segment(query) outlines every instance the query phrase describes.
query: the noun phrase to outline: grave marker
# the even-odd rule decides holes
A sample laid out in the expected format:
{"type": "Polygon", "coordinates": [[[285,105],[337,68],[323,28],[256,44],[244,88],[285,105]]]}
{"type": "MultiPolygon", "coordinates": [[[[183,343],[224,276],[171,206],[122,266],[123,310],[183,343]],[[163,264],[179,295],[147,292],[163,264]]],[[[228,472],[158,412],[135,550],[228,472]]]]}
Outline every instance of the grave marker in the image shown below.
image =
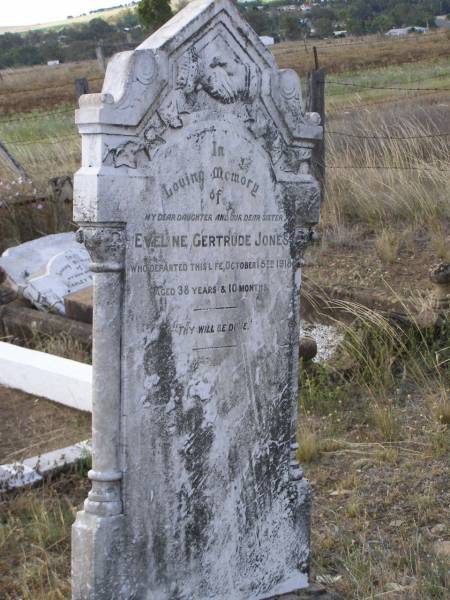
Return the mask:
{"type": "Polygon", "coordinates": [[[109,62],[102,94],[82,97],[77,119],[83,139],[83,163],[75,178],[75,219],[93,262],[94,280],[93,468],[90,474],[92,490],[73,528],[73,600],[258,600],[308,586],[310,488],[295,458],[296,443],[300,266],[303,252],[319,215],[319,186],[310,173],[311,151],[322,132],[316,115],[302,112],[298,75],[289,70],[278,70],[273,57],[228,0],[195,0],[134,51],[118,54],[109,62]]]}

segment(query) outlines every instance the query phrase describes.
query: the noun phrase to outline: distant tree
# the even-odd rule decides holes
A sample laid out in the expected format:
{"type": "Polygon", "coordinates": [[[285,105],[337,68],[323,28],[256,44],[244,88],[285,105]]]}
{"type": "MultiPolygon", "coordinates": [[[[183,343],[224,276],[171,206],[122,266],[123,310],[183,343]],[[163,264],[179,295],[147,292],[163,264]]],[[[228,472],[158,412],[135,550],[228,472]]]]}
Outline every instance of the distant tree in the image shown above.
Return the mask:
{"type": "Polygon", "coordinates": [[[114,28],[109,23],[104,20],[100,18],[93,18],[87,25],[87,29],[90,35],[88,36],[98,39],[102,38],[114,32],[114,28]]]}
{"type": "Polygon", "coordinates": [[[333,23],[331,19],[327,18],[319,18],[314,21],[314,27],[317,33],[321,37],[327,37],[332,35],[333,31],[333,23]]]}
{"type": "Polygon", "coordinates": [[[116,26],[120,29],[129,28],[135,27],[138,23],[138,18],[135,10],[128,9],[119,13],[119,15],[116,22],[116,26]]]}
{"type": "Polygon", "coordinates": [[[179,0],[172,2],[172,4],[174,12],[178,12],[184,8],[189,4],[190,0],[179,0]]]}
{"type": "Polygon", "coordinates": [[[172,11],[168,0],[141,0],[138,5],[138,17],[141,24],[147,29],[156,30],[167,22],[172,17],[172,11]]]}
{"type": "Polygon", "coordinates": [[[4,50],[7,51],[13,48],[16,48],[24,45],[24,41],[23,37],[19,34],[7,32],[0,36],[0,50],[4,50]]]}
{"type": "Polygon", "coordinates": [[[295,13],[284,13],[280,20],[280,26],[285,36],[289,40],[297,40],[301,38],[303,31],[300,25],[299,16],[295,13]]]}
{"type": "Polygon", "coordinates": [[[369,30],[374,33],[379,33],[379,32],[383,33],[389,30],[394,27],[394,22],[393,18],[389,15],[385,14],[378,14],[370,23],[369,30]]]}
{"type": "Polygon", "coordinates": [[[253,7],[248,9],[243,12],[243,16],[258,35],[269,34],[272,30],[272,21],[271,16],[268,11],[259,10],[259,9],[253,7]]]}

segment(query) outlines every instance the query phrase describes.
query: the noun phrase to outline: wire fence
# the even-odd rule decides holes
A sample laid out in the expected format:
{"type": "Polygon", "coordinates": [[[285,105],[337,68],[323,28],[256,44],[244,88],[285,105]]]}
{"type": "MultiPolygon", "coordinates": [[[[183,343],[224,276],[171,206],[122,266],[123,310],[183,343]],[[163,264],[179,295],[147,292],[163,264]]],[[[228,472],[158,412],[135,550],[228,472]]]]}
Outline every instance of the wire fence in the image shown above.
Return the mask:
{"type": "Polygon", "coordinates": [[[76,138],[80,139],[80,136],[77,134],[70,134],[72,135],[54,137],[36,138],[29,140],[4,140],[6,144],[17,146],[23,146],[43,144],[57,144],[61,142],[76,138]]]}
{"type": "Polygon", "coordinates": [[[326,169],[335,169],[368,170],[372,169],[379,170],[408,171],[435,172],[450,172],[450,169],[443,169],[437,166],[433,165],[429,167],[415,166],[399,166],[376,164],[365,164],[361,165],[351,164],[333,164],[325,163],[324,165],[326,169]]]}
{"type": "Polygon", "coordinates": [[[73,106],[67,108],[55,110],[54,111],[36,112],[32,114],[28,115],[24,115],[20,117],[7,118],[0,119],[0,124],[6,124],[27,121],[31,121],[35,120],[38,121],[55,116],[72,113],[72,115],[77,107],[73,106]]]}
{"type": "MultiPolygon", "coordinates": [[[[74,86],[74,82],[75,81],[71,80],[57,85],[50,85],[30,88],[19,90],[6,90],[0,93],[0,97],[5,96],[27,93],[31,93],[42,92],[40,91],[46,92],[57,89],[62,89],[74,86]]],[[[98,82],[103,81],[104,77],[100,76],[90,78],[90,82],[98,82]]]]}
{"type": "MultiPolygon", "coordinates": [[[[401,141],[425,139],[440,139],[450,137],[450,132],[438,132],[416,135],[399,135],[394,132],[381,135],[355,133],[337,130],[326,130],[326,135],[361,140],[376,140],[384,142],[393,141],[401,141]]],[[[400,92],[422,92],[418,95],[427,95],[432,92],[450,92],[450,88],[434,87],[414,87],[384,86],[333,79],[327,80],[327,84],[370,90],[382,90],[400,92]]],[[[399,166],[380,164],[325,164],[324,167],[330,169],[372,169],[395,170],[424,171],[435,171],[450,172],[450,169],[444,169],[439,165],[432,165],[428,167],[411,165],[399,166]]],[[[77,133],[56,137],[34,137],[30,139],[8,138],[1,140],[6,144],[17,147],[45,144],[51,145],[70,140],[80,139],[77,133]]],[[[0,125],[20,122],[46,119],[62,115],[66,115],[74,112],[76,106],[71,106],[55,110],[35,113],[18,117],[0,119],[0,125]]],[[[73,85],[73,81],[59,85],[31,88],[27,90],[15,91],[10,93],[19,93],[43,90],[61,89],[73,85]]],[[[396,102],[395,98],[362,104],[357,102],[353,106],[341,108],[342,111],[380,104],[396,102]]],[[[102,81],[103,77],[91,78],[92,82],[102,81]]],[[[7,95],[10,91],[0,93],[0,96],[7,95]]],[[[443,74],[436,77],[449,75],[443,74]]]]}
{"type": "MultiPolygon", "coordinates": [[[[427,35],[418,33],[415,35],[411,35],[395,37],[390,37],[388,36],[382,39],[358,41],[351,41],[341,42],[336,40],[326,43],[316,43],[312,46],[306,43],[303,46],[307,52],[313,52],[314,47],[321,51],[330,51],[334,52],[343,47],[355,47],[364,46],[368,48],[379,46],[393,46],[397,44],[403,44],[407,45],[408,43],[415,44],[420,41],[429,39],[427,35]]],[[[432,33],[434,37],[447,35],[447,31],[436,31],[432,33]]]]}
{"type": "Polygon", "coordinates": [[[450,88],[435,87],[431,88],[421,87],[411,87],[389,86],[376,86],[353,82],[344,81],[336,80],[327,80],[327,83],[337,85],[343,86],[356,87],[362,89],[383,90],[394,91],[398,91],[402,92],[407,91],[450,91],[450,88]]]}
{"type": "MultiPolygon", "coordinates": [[[[328,136],[336,136],[364,140],[399,141],[441,138],[450,137],[450,132],[424,134],[418,135],[365,135],[342,131],[326,130],[325,133],[328,136]]],[[[28,140],[14,139],[3,139],[5,143],[18,146],[44,143],[58,143],[65,140],[79,137],[77,133],[72,135],[53,137],[37,137],[28,140]]],[[[63,114],[67,112],[73,112],[73,108],[69,110],[51,114],[63,114]]]]}
{"type": "Polygon", "coordinates": [[[399,141],[406,140],[419,139],[440,138],[444,138],[450,136],[450,132],[440,133],[435,133],[416,135],[407,135],[403,136],[393,135],[363,135],[351,133],[340,131],[326,130],[326,135],[334,135],[344,137],[354,138],[368,140],[395,140],[399,141]]]}

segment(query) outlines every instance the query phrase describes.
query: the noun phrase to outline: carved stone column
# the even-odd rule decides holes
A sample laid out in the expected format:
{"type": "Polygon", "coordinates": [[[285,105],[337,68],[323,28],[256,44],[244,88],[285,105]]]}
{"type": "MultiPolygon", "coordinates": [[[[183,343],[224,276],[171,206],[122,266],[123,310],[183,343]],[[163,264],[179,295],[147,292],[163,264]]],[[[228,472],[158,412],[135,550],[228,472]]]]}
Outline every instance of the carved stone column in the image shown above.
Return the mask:
{"type": "Polygon", "coordinates": [[[120,422],[121,400],[120,372],[121,356],[121,317],[124,255],[125,251],[125,233],[122,224],[101,223],[97,225],[81,224],[77,240],[84,243],[93,261],[91,267],[94,277],[93,354],[92,411],[92,468],[88,475],[92,482],[92,488],[84,505],[84,511],[78,513],[73,529],[73,562],[72,567],[74,600],[110,600],[116,593],[111,582],[117,582],[116,564],[122,535],[122,516],[120,446],[120,422]]]}

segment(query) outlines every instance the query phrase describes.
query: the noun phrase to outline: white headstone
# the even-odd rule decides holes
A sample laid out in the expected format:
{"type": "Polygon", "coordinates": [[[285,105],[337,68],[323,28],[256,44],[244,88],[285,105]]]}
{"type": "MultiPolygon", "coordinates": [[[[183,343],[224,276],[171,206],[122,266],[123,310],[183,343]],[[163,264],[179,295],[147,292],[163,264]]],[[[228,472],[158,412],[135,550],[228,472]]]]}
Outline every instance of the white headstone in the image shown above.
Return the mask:
{"type": "Polygon", "coordinates": [[[310,490],[296,459],[298,351],[300,268],[303,250],[319,217],[319,186],[310,173],[311,149],[323,133],[316,116],[303,114],[298,76],[292,70],[278,70],[273,57],[228,0],[195,0],[134,51],[121,53],[110,61],[102,94],[82,97],[77,119],[83,138],[83,164],[75,179],[75,217],[93,261],[94,287],[93,455],[92,490],[73,528],[73,600],[258,600],[308,586],[310,490]]]}
{"type": "Polygon", "coordinates": [[[61,314],[65,314],[64,297],[71,293],[75,292],[92,285],[92,276],[89,256],[85,249],[76,242],[74,233],[68,232],[49,235],[7,249],[0,258],[0,267],[4,269],[12,285],[20,295],[32,302],[39,309],[61,314]]]}

